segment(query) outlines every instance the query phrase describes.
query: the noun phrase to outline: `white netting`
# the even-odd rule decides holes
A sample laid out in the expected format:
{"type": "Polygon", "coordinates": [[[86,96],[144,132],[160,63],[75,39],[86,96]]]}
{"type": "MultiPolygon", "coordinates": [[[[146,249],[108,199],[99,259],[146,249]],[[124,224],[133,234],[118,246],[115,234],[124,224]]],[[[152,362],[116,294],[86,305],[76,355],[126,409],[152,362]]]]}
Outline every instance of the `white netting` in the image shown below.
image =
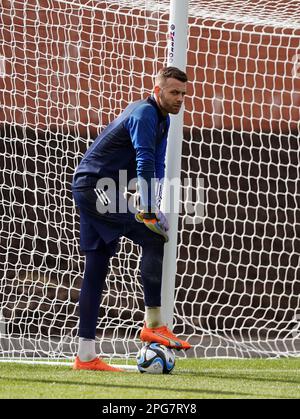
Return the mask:
{"type": "MultiPolygon", "coordinates": [[[[186,104],[182,167],[182,178],[204,179],[205,205],[203,223],[186,224],[186,217],[180,217],[176,286],[175,331],[189,338],[194,345],[193,356],[258,356],[299,355],[299,296],[300,292],[299,251],[299,176],[300,34],[299,1],[190,1],[188,71],[190,81],[186,104]]],[[[168,1],[151,0],[113,1],[51,1],[1,1],[0,21],[1,167],[1,237],[0,352],[2,357],[70,357],[76,353],[78,317],[77,303],[83,270],[83,258],[78,251],[79,224],[70,189],[73,172],[91,141],[128,103],[151,94],[153,77],[166,60],[168,24],[168,1]]],[[[138,333],[143,321],[143,301],[139,275],[139,251],[131,242],[122,240],[118,257],[113,259],[99,318],[98,337],[101,352],[110,355],[134,355],[139,344],[138,333]]]]}

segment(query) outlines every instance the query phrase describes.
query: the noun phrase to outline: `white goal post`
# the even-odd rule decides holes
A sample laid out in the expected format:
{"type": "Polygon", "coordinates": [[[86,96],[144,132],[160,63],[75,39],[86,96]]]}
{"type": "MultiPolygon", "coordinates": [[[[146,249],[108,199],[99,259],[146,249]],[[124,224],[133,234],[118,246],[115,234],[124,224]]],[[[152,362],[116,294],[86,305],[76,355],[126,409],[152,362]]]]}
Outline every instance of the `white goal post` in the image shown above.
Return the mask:
{"type": "MultiPolygon", "coordinates": [[[[74,171],[83,155],[99,132],[132,101],[147,97],[152,91],[154,76],[163,65],[170,64],[170,48],[180,48],[172,63],[186,70],[189,80],[184,111],[173,125],[169,142],[178,141],[178,153],[168,149],[167,177],[180,177],[179,213],[173,217],[170,244],[165,253],[163,294],[166,320],[176,333],[192,342],[193,348],[180,356],[209,357],[272,357],[300,355],[300,191],[299,187],[300,75],[300,18],[296,2],[261,0],[178,0],[170,3],[189,7],[180,11],[179,38],[170,39],[170,27],[173,18],[169,0],[14,0],[0,0],[0,230],[0,360],[29,360],[58,362],[75,357],[78,341],[78,300],[85,260],[79,250],[79,219],[71,193],[71,183],[74,171]]],[[[97,349],[103,356],[133,358],[140,346],[139,333],[144,317],[143,293],[140,278],[140,249],[130,241],[122,239],[116,256],[112,260],[100,310],[97,328],[97,349]]]]}
{"type": "MultiPolygon", "coordinates": [[[[165,187],[162,203],[162,210],[167,214],[170,227],[169,234],[169,242],[165,244],[162,281],[162,314],[164,322],[172,331],[173,325],[174,299],[175,292],[177,247],[178,227],[178,222],[180,207],[179,203],[180,195],[180,182],[178,182],[177,190],[174,190],[176,183],[172,183],[172,180],[180,179],[183,132],[183,115],[184,109],[183,106],[179,114],[170,116],[170,125],[166,158],[166,168],[165,177],[174,185],[173,194],[173,204],[169,209],[167,203],[171,201],[170,193],[171,189],[165,187]]],[[[169,40],[167,54],[167,65],[176,67],[186,72],[187,51],[188,19],[188,0],[177,1],[170,0],[170,15],[168,29],[169,40]]]]}

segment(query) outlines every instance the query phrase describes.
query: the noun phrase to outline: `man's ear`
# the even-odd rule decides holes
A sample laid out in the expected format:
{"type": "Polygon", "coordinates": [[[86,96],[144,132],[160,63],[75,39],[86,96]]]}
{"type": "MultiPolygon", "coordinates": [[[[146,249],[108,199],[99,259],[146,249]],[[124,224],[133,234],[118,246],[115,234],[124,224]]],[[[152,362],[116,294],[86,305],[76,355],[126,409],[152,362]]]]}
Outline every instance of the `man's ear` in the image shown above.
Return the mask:
{"type": "Polygon", "coordinates": [[[157,95],[159,95],[161,89],[160,88],[157,84],[154,88],[154,93],[157,95]]]}

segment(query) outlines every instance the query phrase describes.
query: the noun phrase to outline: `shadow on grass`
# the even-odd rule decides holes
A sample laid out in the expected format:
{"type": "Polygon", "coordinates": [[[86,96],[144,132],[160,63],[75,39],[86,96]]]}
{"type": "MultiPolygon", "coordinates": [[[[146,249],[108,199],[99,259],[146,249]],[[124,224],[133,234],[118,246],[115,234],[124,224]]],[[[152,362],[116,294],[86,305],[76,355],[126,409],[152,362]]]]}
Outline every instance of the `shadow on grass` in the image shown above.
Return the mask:
{"type": "MultiPolygon", "coordinates": [[[[177,371],[178,375],[184,374],[183,375],[187,374],[203,378],[207,377],[208,378],[212,378],[224,380],[242,380],[260,382],[270,383],[271,382],[275,383],[292,384],[300,384],[300,375],[297,377],[286,379],[271,377],[270,378],[264,377],[258,377],[251,375],[251,372],[243,374],[239,373],[237,374],[233,371],[227,374],[222,373],[222,371],[218,372],[195,372],[188,370],[183,371],[177,371]]],[[[273,372],[276,373],[276,370],[273,372]]]]}
{"type": "MultiPolygon", "coordinates": [[[[124,384],[113,384],[89,382],[70,380],[66,380],[40,379],[21,378],[9,376],[0,376],[0,380],[4,380],[7,382],[16,382],[42,384],[51,384],[75,386],[102,387],[100,388],[131,390],[137,390],[167,391],[170,396],[169,398],[172,399],[172,392],[180,393],[181,391],[185,395],[190,394],[193,399],[200,398],[205,395],[213,398],[216,396],[239,398],[272,398],[271,394],[265,395],[260,392],[248,393],[237,391],[211,390],[192,388],[176,388],[157,386],[143,386],[137,383],[136,385],[124,384]]],[[[220,377],[221,379],[228,378],[230,377],[220,377]]],[[[207,377],[207,375],[203,375],[203,377],[207,377]]],[[[213,378],[219,378],[214,376],[213,378]]],[[[280,396],[275,398],[281,398],[280,396]]]]}

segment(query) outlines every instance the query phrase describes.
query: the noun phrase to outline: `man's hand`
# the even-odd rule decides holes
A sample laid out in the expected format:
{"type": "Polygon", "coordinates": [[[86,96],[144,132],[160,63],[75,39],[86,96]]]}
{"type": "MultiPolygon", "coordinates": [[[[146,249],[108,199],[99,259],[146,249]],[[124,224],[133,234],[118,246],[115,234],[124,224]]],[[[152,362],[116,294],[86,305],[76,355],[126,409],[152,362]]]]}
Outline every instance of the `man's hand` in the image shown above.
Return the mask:
{"type": "Polygon", "coordinates": [[[138,212],[135,216],[136,220],[139,222],[144,223],[146,227],[153,231],[155,233],[160,235],[164,237],[165,242],[169,242],[169,236],[168,238],[167,232],[169,229],[169,225],[167,220],[164,214],[160,211],[157,211],[154,213],[138,212]]]}

